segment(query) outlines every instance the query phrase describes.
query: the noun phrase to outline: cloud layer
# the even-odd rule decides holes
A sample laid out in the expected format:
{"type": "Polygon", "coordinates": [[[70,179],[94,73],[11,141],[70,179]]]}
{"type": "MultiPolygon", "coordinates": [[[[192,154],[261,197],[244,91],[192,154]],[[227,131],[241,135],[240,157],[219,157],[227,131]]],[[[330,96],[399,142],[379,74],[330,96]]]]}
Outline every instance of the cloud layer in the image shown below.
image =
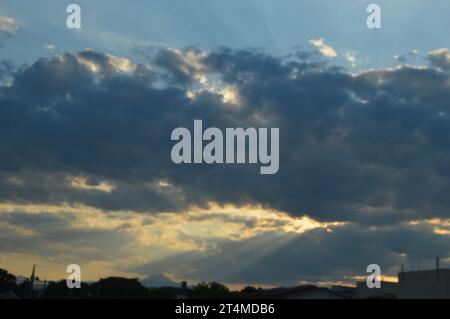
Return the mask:
{"type": "MultiPolygon", "coordinates": [[[[4,16],[0,16],[0,48],[3,44],[3,38],[10,38],[15,36],[17,32],[21,30],[21,26],[19,22],[14,19],[10,17],[4,16]]],[[[0,74],[0,81],[1,79],[1,72],[0,74]]]]}
{"type": "MultiPolygon", "coordinates": [[[[239,253],[246,254],[247,248],[258,255],[257,243],[265,242],[274,244],[273,250],[254,257],[252,262],[216,279],[237,282],[247,279],[257,282],[286,282],[307,273],[306,280],[326,280],[345,273],[355,275],[355,269],[369,260],[373,253],[391,269],[395,264],[419,253],[415,247],[427,246],[427,252],[449,256],[446,234],[437,234],[432,227],[412,227],[410,221],[427,223],[434,218],[449,219],[450,164],[450,61],[446,48],[430,52],[427,65],[372,69],[356,73],[335,66],[311,53],[299,52],[283,58],[275,57],[256,50],[233,50],[224,48],[209,52],[189,48],[184,50],[172,49],[143,50],[145,63],[90,50],[44,58],[17,70],[7,69],[13,81],[0,89],[0,201],[28,205],[83,205],[107,211],[132,211],[153,215],[163,212],[180,214],[194,207],[207,210],[212,203],[235,206],[256,205],[268,210],[277,210],[295,219],[306,215],[316,221],[349,223],[331,231],[316,229],[301,234],[275,235],[268,231],[260,237],[242,238],[243,242],[221,241],[214,247],[212,261],[220,265],[224,260],[240,260],[239,253]],[[218,127],[280,127],[280,172],[273,176],[260,176],[256,167],[243,165],[177,166],[170,161],[170,132],[177,127],[192,127],[193,119],[202,119],[204,125],[218,127]],[[288,260],[290,256],[305,256],[306,261],[294,259],[285,272],[271,264],[271,260],[288,260]],[[327,265],[311,269],[309,263],[327,265]],[[365,231],[374,226],[381,232],[365,231]]],[[[184,273],[193,277],[214,272],[196,251],[188,259],[194,271],[184,273]]],[[[330,53],[323,41],[315,44],[330,53]]],[[[154,264],[133,269],[156,269],[154,264]]]]}

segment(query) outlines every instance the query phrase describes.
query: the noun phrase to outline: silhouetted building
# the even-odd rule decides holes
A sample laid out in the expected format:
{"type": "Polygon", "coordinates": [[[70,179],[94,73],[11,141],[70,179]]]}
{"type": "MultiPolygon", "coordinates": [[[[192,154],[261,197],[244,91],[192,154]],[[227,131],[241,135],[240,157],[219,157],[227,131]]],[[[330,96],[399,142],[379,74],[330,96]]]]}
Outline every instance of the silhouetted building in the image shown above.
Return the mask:
{"type": "Polygon", "coordinates": [[[355,287],[336,285],[335,285],[331,287],[331,291],[338,294],[346,299],[353,299],[355,295],[356,291],[356,289],[355,287]]]}
{"type": "Polygon", "coordinates": [[[412,299],[450,299],[450,269],[439,269],[439,259],[436,259],[436,269],[432,270],[412,271],[407,272],[401,271],[398,275],[398,282],[381,282],[381,288],[368,289],[366,282],[361,282],[357,284],[356,298],[389,298],[412,299]]]}
{"type": "Polygon", "coordinates": [[[295,287],[287,288],[277,288],[266,290],[261,291],[250,296],[250,298],[273,299],[344,299],[343,296],[327,288],[310,285],[303,285],[295,287]]]}
{"type": "Polygon", "coordinates": [[[20,299],[18,295],[11,291],[6,291],[8,292],[5,292],[1,294],[0,295],[0,300],[13,300],[20,299]]]}

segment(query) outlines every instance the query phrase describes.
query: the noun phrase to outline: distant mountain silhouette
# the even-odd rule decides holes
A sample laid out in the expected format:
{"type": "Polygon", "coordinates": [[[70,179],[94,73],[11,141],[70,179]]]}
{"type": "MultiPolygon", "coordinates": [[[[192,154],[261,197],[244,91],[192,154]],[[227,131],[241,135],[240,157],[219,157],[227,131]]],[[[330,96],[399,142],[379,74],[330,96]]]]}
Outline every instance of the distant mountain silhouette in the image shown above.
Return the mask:
{"type": "Polygon", "coordinates": [[[157,275],[152,275],[147,277],[140,280],[140,283],[144,286],[148,288],[157,287],[179,287],[180,285],[173,281],[163,274],[155,274],[157,275]]]}

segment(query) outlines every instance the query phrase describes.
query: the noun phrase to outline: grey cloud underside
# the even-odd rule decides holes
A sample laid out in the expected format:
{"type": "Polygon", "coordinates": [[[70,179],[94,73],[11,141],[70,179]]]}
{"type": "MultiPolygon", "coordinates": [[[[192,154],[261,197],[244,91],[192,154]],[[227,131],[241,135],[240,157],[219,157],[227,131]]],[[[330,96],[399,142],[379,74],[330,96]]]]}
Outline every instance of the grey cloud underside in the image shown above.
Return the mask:
{"type": "Polygon", "coordinates": [[[106,209],[131,209],[153,211],[180,211],[194,204],[202,206],[209,201],[239,204],[255,203],[285,211],[292,215],[307,214],[319,220],[348,220],[365,224],[390,224],[406,220],[442,216],[448,217],[450,182],[450,100],[448,60],[440,59],[439,64],[430,57],[430,66],[425,68],[402,67],[395,69],[376,69],[352,75],[347,70],[319,62],[313,54],[301,54],[282,59],[256,51],[221,49],[201,57],[201,69],[238,88],[243,107],[225,104],[218,93],[202,92],[193,100],[186,98],[186,89],[196,86],[194,74],[199,69],[172,52],[161,49],[153,61],[154,69],[141,64],[130,74],[118,72],[106,54],[88,51],[40,60],[15,72],[13,85],[0,87],[0,199],[21,202],[44,203],[82,203],[106,209]],[[191,128],[194,119],[202,119],[205,126],[226,127],[280,127],[280,172],[273,176],[261,176],[256,165],[175,166],[170,159],[170,132],[180,126],[191,128]],[[101,180],[112,181],[117,187],[111,193],[74,189],[68,182],[66,176],[87,176],[94,185],[101,180]],[[84,64],[80,63],[79,56],[100,66],[96,75],[84,64]],[[173,188],[152,187],[159,179],[172,183],[173,188]],[[254,121],[263,117],[264,124],[254,121]]]}
{"type": "Polygon", "coordinates": [[[12,75],[14,68],[12,62],[8,61],[0,61],[0,83],[5,80],[12,75]]]}
{"type": "Polygon", "coordinates": [[[374,263],[380,264],[383,274],[394,276],[399,272],[401,264],[407,265],[407,271],[411,265],[416,265],[420,256],[422,267],[431,267],[435,256],[448,256],[450,252],[450,242],[448,236],[434,235],[429,227],[414,227],[407,225],[384,229],[370,230],[353,225],[349,225],[335,230],[331,234],[325,230],[314,230],[301,234],[284,234],[268,233],[241,241],[226,241],[217,243],[217,248],[211,253],[187,252],[154,262],[135,267],[131,270],[145,274],[170,273],[189,280],[204,280],[240,284],[244,283],[289,286],[297,285],[299,281],[312,282],[343,282],[354,283],[356,276],[364,276],[367,265],[374,263]]]}
{"type": "Polygon", "coordinates": [[[18,210],[11,214],[0,214],[0,252],[17,254],[34,255],[58,261],[64,260],[66,258],[73,261],[77,260],[85,262],[97,261],[114,260],[125,257],[132,253],[131,245],[135,242],[135,238],[130,234],[120,229],[104,230],[75,228],[73,225],[74,220],[73,215],[58,215],[49,213],[31,214],[18,210]],[[32,235],[25,236],[19,229],[25,229],[32,231],[32,235]]]}

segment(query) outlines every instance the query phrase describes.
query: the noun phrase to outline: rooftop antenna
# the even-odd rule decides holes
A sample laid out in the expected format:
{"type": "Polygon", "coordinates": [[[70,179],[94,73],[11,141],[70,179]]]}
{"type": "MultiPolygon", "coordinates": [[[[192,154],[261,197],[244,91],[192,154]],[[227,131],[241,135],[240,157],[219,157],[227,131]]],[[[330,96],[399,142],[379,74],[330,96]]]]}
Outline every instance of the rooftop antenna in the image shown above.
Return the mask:
{"type": "Polygon", "coordinates": [[[29,290],[28,297],[31,298],[33,297],[33,289],[35,277],[35,273],[36,265],[33,265],[32,273],[30,279],[29,290]]]}

